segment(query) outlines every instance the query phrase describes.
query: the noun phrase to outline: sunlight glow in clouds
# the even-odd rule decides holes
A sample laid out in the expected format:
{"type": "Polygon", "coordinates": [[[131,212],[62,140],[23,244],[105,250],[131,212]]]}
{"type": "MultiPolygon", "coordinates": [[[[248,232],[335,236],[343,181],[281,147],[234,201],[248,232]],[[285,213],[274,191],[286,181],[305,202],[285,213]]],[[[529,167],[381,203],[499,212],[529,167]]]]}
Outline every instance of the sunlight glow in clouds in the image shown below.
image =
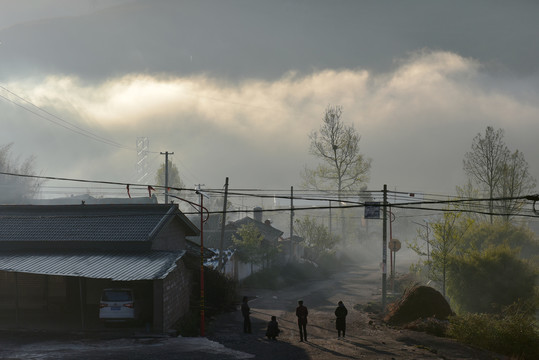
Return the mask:
{"type": "MultiPolygon", "coordinates": [[[[290,161],[287,167],[300,169],[308,160],[308,134],[320,127],[324,111],[328,104],[343,105],[343,121],[353,124],[362,136],[361,151],[373,160],[372,179],[381,183],[397,167],[412,160],[450,171],[461,171],[462,154],[468,149],[474,136],[490,125],[508,130],[508,135],[523,142],[509,147],[523,151],[528,161],[539,156],[532,134],[539,134],[539,101],[529,101],[539,98],[539,90],[532,80],[523,83],[513,82],[510,86],[528,94],[525,102],[506,89],[506,82],[484,73],[479,63],[450,52],[430,52],[422,51],[402,60],[391,73],[373,74],[361,69],[325,70],[302,76],[292,72],[274,81],[254,79],[236,83],[229,83],[202,75],[183,78],[132,74],[97,84],[84,84],[79,79],[61,76],[50,76],[37,84],[28,80],[5,85],[11,90],[34,103],[70,121],[106,134],[110,138],[134,139],[141,134],[152,134],[152,142],[189,147],[175,151],[192,152],[197,143],[193,139],[202,135],[206,153],[219,152],[228,137],[231,144],[244,143],[251,154],[258,153],[283,162],[290,161]],[[173,134],[186,134],[179,143],[173,134]],[[438,151],[438,161],[433,159],[438,151]]],[[[535,177],[539,177],[538,169],[531,167],[535,177]]]]}

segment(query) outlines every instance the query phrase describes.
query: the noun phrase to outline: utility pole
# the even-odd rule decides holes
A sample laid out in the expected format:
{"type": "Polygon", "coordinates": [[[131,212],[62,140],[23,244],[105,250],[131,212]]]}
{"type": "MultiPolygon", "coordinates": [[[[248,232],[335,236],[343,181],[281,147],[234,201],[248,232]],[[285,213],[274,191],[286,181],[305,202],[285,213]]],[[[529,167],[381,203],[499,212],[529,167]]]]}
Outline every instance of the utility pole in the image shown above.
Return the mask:
{"type": "Polygon", "coordinates": [[[333,201],[329,200],[329,233],[331,237],[333,237],[332,232],[332,202],[333,201]]]}
{"type": "Polygon", "coordinates": [[[170,152],[170,154],[167,150],[166,152],[160,152],[161,155],[165,155],[165,204],[168,204],[168,165],[169,167],[168,156],[169,154],[173,156],[174,152],[170,152]]]}
{"type": "Polygon", "coordinates": [[[294,215],[293,196],[293,186],[291,186],[291,199],[290,197],[291,202],[290,209],[291,207],[290,218],[290,251],[289,262],[293,261],[292,260],[293,252],[293,238],[292,240],[293,234],[293,221],[294,215]]]}
{"type": "Polygon", "coordinates": [[[225,184],[225,190],[223,207],[223,211],[221,227],[220,246],[219,253],[219,257],[218,270],[220,271],[222,270],[223,260],[223,256],[224,236],[226,220],[226,213],[227,203],[228,189],[229,179],[230,178],[226,177],[225,184]]]}
{"type": "Polygon", "coordinates": [[[387,269],[387,185],[384,185],[383,192],[383,235],[382,258],[382,311],[385,311],[386,303],[386,297],[387,291],[386,287],[387,269]]]}
{"type": "Polygon", "coordinates": [[[204,211],[203,200],[204,196],[208,196],[201,190],[201,186],[200,184],[196,186],[196,193],[200,195],[200,336],[205,337],[205,294],[204,271],[204,239],[203,235],[204,215],[204,211]]]}

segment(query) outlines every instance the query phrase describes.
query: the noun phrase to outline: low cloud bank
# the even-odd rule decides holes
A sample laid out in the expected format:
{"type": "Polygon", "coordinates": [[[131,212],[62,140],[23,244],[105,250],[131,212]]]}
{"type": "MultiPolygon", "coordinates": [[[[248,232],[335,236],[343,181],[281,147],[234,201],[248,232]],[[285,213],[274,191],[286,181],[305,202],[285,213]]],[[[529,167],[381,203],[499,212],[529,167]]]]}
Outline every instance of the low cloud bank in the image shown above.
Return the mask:
{"type": "MultiPolygon", "coordinates": [[[[446,51],[421,51],[401,60],[392,72],[377,75],[361,69],[322,70],[303,77],[291,72],[273,81],[253,79],[232,83],[202,75],[183,78],[130,74],[96,84],[89,84],[80,79],[61,76],[48,76],[39,81],[24,79],[4,85],[11,91],[71,123],[133,148],[137,136],[148,136],[152,151],[174,151],[190,180],[201,179],[207,186],[221,186],[225,176],[235,178],[237,186],[283,188],[299,184],[300,168],[313,160],[308,153],[308,133],[319,128],[327,104],[340,104],[344,107],[343,121],[353,124],[361,135],[362,153],[373,159],[371,187],[378,189],[384,184],[412,191],[453,192],[455,185],[463,184],[462,159],[474,136],[489,125],[506,130],[506,141],[510,148],[521,150],[530,164],[533,175],[539,179],[539,169],[530,161],[539,155],[536,136],[539,132],[539,89],[534,79],[498,78],[487,73],[477,61],[446,51]]],[[[124,178],[126,173],[132,173],[136,159],[135,151],[111,147],[81,136],[42,119],[14,104],[32,107],[0,89],[0,94],[13,102],[1,101],[0,108],[8,110],[7,125],[12,133],[0,135],[0,143],[14,142],[16,147],[37,155],[37,166],[47,169],[47,175],[68,175],[86,178],[124,178]],[[54,133],[54,141],[77,147],[77,158],[69,151],[52,153],[48,141],[30,143],[31,132],[54,133]]]]}

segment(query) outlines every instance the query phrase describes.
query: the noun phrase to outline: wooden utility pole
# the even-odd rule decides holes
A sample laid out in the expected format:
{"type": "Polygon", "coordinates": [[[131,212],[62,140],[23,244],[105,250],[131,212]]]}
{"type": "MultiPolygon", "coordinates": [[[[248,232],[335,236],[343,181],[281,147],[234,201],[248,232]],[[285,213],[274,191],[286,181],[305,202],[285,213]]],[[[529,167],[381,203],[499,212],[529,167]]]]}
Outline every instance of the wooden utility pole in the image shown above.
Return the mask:
{"type": "Polygon", "coordinates": [[[291,208],[290,215],[290,251],[289,262],[293,261],[292,260],[293,252],[293,238],[292,240],[293,234],[293,221],[294,215],[293,196],[293,186],[291,186],[291,195],[290,199],[291,203],[290,208],[291,208]]]}
{"type": "Polygon", "coordinates": [[[204,211],[203,200],[204,194],[201,190],[201,185],[199,184],[196,189],[196,193],[200,195],[200,336],[205,337],[205,295],[204,272],[204,239],[203,235],[204,215],[204,211]]]}
{"type": "Polygon", "coordinates": [[[386,288],[387,274],[387,185],[384,185],[383,194],[383,229],[382,262],[382,311],[385,311],[386,303],[386,296],[387,292],[386,288]]]}
{"type": "Polygon", "coordinates": [[[165,204],[168,204],[168,165],[169,167],[168,156],[169,154],[173,156],[174,152],[170,152],[166,151],[167,152],[160,152],[161,155],[165,155],[165,204]]]}
{"type": "Polygon", "coordinates": [[[220,241],[219,256],[218,271],[222,271],[223,261],[223,256],[224,238],[226,219],[227,200],[228,190],[229,179],[230,178],[226,177],[225,184],[225,191],[224,196],[223,211],[221,223],[221,234],[220,241]]]}

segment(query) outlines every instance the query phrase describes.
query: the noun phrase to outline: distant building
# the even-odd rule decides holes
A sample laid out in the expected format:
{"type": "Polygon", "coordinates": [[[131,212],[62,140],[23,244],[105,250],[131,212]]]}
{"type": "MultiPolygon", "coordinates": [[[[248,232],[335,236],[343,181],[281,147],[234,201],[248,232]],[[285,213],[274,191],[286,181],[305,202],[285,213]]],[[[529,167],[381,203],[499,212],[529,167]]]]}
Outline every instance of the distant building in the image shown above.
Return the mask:
{"type": "MultiPolygon", "coordinates": [[[[209,248],[217,254],[211,261],[211,265],[217,267],[219,262],[219,254],[222,246],[223,253],[222,264],[225,274],[230,277],[236,280],[241,280],[248,276],[253,272],[260,270],[262,266],[243,263],[238,259],[233,241],[233,237],[239,238],[238,231],[241,226],[249,224],[254,224],[263,237],[263,241],[276,248],[279,246],[283,232],[273,227],[269,221],[264,222],[247,217],[229,223],[225,225],[223,236],[222,235],[221,215],[212,215],[204,225],[203,237],[204,247],[209,248]]],[[[189,240],[200,244],[200,236],[196,237],[190,237],[189,240]]],[[[261,220],[261,211],[259,214],[255,209],[255,217],[261,220]]]]}

